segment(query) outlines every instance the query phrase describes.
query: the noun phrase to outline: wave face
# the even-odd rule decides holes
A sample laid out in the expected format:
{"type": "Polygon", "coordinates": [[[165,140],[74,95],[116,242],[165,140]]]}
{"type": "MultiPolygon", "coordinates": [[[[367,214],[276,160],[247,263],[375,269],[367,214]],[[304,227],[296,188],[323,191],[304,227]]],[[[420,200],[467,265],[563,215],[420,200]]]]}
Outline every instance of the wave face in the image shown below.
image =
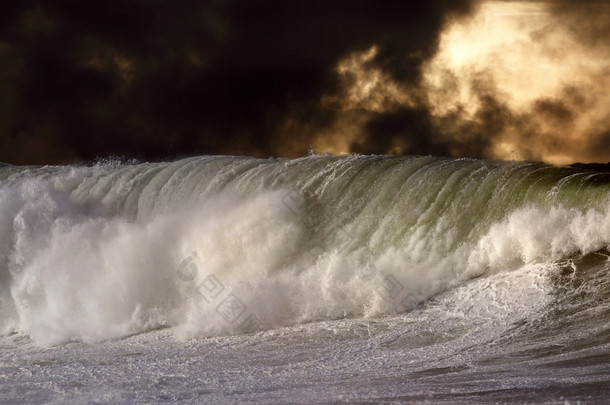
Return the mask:
{"type": "MultiPolygon", "coordinates": [[[[569,332],[586,321],[596,326],[595,337],[608,336],[610,221],[610,175],[574,168],[558,168],[539,164],[425,157],[312,156],[304,158],[263,160],[235,157],[197,157],[170,163],[123,164],[109,163],[88,167],[1,167],[0,177],[0,334],[25,333],[42,346],[77,340],[95,342],[170,326],[181,338],[250,332],[321,320],[399,314],[423,306],[434,296],[448,312],[461,309],[487,319],[539,319],[542,313],[551,318],[544,325],[569,332]]],[[[529,331],[535,336],[540,325],[529,331]]]]}

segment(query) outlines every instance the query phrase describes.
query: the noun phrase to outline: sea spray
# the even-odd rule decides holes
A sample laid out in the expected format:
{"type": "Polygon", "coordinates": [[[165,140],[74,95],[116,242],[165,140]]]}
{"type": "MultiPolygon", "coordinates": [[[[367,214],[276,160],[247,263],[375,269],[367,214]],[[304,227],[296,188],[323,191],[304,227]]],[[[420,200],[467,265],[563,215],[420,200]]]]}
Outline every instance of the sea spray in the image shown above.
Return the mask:
{"type": "Polygon", "coordinates": [[[555,268],[557,263],[607,249],[610,245],[610,175],[579,168],[557,168],[541,164],[424,157],[351,156],[347,157],[311,156],[299,159],[259,159],[227,157],[197,157],[169,163],[122,164],[114,162],[87,167],[3,167],[0,171],[0,315],[3,334],[19,331],[30,335],[39,345],[50,345],[72,340],[98,341],[170,326],[179,337],[243,333],[320,320],[354,317],[375,317],[409,311],[434,296],[468,282],[472,278],[532,268],[555,268]]]}

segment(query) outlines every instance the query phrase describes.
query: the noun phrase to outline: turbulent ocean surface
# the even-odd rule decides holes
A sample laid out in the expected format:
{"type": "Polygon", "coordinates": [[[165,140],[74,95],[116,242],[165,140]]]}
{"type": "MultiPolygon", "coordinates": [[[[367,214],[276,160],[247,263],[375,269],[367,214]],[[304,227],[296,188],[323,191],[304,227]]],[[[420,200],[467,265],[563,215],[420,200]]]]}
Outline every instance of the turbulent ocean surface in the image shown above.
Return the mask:
{"type": "Polygon", "coordinates": [[[551,167],[542,164],[425,157],[311,156],[298,159],[258,159],[234,157],[197,157],[169,163],[106,162],[94,166],[0,167],[0,403],[330,403],[504,403],[603,404],[610,398],[610,173],[593,172],[584,167],[551,167]]]}

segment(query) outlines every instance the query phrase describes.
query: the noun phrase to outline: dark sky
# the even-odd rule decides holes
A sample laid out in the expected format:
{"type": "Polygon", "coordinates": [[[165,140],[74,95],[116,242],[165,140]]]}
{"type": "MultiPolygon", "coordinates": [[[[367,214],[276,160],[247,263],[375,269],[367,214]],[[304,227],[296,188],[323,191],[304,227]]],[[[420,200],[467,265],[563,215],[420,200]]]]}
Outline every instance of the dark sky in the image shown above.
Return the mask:
{"type": "MultiPolygon", "coordinates": [[[[256,1],[71,0],[25,1],[0,3],[0,161],[16,164],[46,164],[84,162],[111,156],[155,160],[200,154],[230,154],[262,157],[305,155],[313,142],[342,120],[362,122],[360,136],[348,146],[349,152],[388,153],[399,143],[404,146],[399,153],[488,157],[489,143],[516,117],[487,85],[480,89],[483,102],[476,122],[466,122],[453,116],[434,117],[425,96],[393,109],[371,111],[357,106],[346,113],[342,98],[348,97],[346,79],[337,72],[338,63],[376,46],[376,54],[366,62],[366,69],[380,71],[401,87],[421,90],[422,65],[436,54],[440,36],[448,23],[476,12],[479,2],[463,0],[399,1],[360,0],[256,1]]],[[[573,35],[590,42],[591,49],[604,48],[608,37],[608,23],[585,30],[577,23],[588,16],[574,1],[553,2],[551,12],[573,29],[573,35]]],[[[596,160],[610,159],[610,124],[598,130],[595,137],[596,160]]],[[[566,103],[544,99],[531,114],[565,114],[566,103]]]]}

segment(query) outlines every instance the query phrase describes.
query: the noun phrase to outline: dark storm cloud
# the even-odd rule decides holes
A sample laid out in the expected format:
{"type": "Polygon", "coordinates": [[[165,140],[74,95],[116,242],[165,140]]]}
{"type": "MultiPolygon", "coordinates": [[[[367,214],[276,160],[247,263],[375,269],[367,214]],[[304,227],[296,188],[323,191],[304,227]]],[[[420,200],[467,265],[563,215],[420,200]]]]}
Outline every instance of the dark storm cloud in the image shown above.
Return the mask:
{"type": "MultiPolygon", "coordinates": [[[[442,91],[449,96],[460,89],[468,89],[470,96],[469,105],[479,106],[474,113],[466,113],[467,105],[454,105],[450,111],[436,116],[432,115],[436,103],[425,96],[432,91],[423,84],[416,90],[419,95],[416,104],[373,114],[368,121],[363,133],[352,145],[352,151],[385,153],[398,144],[405,153],[496,158],[501,145],[512,145],[499,156],[506,158],[546,161],[571,158],[591,162],[605,162],[610,160],[610,111],[599,95],[607,96],[605,92],[594,94],[584,83],[593,82],[597,90],[607,86],[610,69],[608,63],[596,73],[584,70],[582,74],[571,78],[572,82],[558,83],[561,90],[556,94],[543,94],[529,105],[510,106],[509,96],[498,89],[495,82],[493,61],[473,61],[474,69],[470,78],[445,73],[442,91]],[[578,118],[594,109],[607,111],[607,118],[590,121],[579,136],[575,136],[578,118]]],[[[563,30],[590,53],[602,58],[610,55],[610,1],[581,1],[551,0],[543,3],[550,13],[547,27],[530,36],[547,54],[552,54],[558,66],[582,63],[582,61],[566,59],[567,51],[557,39],[557,30],[563,30]]]]}
{"type": "MultiPolygon", "coordinates": [[[[561,83],[558,94],[543,94],[531,104],[517,109],[498,88],[489,61],[482,61],[465,77],[448,74],[442,88],[448,98],[466,87],[471,95],[470,106],[457,104],[441,114],[435,113],[435,102],[422,77],[422,68],[438,51],[439,37],[450,21],[472,14],[480,3],[476,0],[439,0],[418,2],[357,0],[326,1],[214,0],[210,1],[116,0],[28,0],[0,4],[0,161],[15,163],[53,163],[89,160],[112,155],[150,159],[164,159],[197,154],[243,154],[263,157],[304,155],[312,144],[348,143],[345,147],[329,148],[337,152],[426,154],[497,158],[498,145],[511,144],[501,157],[544,160],[551,156],[567,155],[586,161],[610,160],[610,117],[597,114],[576,143],[569,140],[585,112],[603,110],[604,96],[587,90],[576,76],[573,83],[561,83]],[[386,83],[361,100],[351,100],[349,92],[377,73],[386,83]],[[361,75],[341,75],[337,69],[342,63],[376,49],[359,67],[361,75]],[[409,97],[392,93],[392,85],[409,97]]],[[[568,63],[556,35],[560,28],[594,54],[610,58],[610,1],[544,1],[550,16],[549,25],[531,34],[531,41],[557,61],[558,66],[568,63]]],[[[597,71],[599,87],[607,85],[608,67],[597,71]]],[[[589,72],[586,80],[596,80],[589,72]]]]}
{"type": "Polygon", "coordinates": [[[602,48],[610,51],[610,8],[610,1],[606,0],[549,0],[551,12],[573,33],[581,40],[598,51],[602,48]]]}
{"type": "MultiPolygon", "coordinates": [[[[518,125],[518,117],[502,100],[492,80],[482,75],[474,78],[469,84],[474,97],[480,106],[473,118],[466,119],[459,105],[454,111],[442,116],[431,115],[432,106],[424,100],[414,107],[403,107],[398,110],[379,114],[370,120],[366,128],[365,147],[360,149],[363,153],[369,150],[387,145],[403,144],[405,153],[412,154],[472,157],[477,158],[486,157],[497,136],[505,132],[507,128],[518,125]]],[[[458,88],[458,77],[444,84],[458,88]]],[[[380,150],[372,150],[376,153],[384,153],[380,150]]]]}
{"type": "MultiPolygon", "coordinates": [[[[598,77],[590,76],[597,87],[607,94],[603,89],[608,85],[607,79],[610,75],[610,22],[610,0],[548,0],[547,4],[552,16],[552,23],[561,26],[591,54],[606,59],[606,64],[599,70],[598,77]]],[[[535,107],[536,116],[544,114],[556,122],[571,123],[582,113],[599,105],[607,114],[606,119],[592,121],[584,134],[586,141],[581,147],[580,155],[585,160],[591,162],[610,162],[610,105],[605,104],[579,85],[580,77],[573,77],[574,82],[565,84],[561,100],[550,101],[543,99],[536,102],[535,107]]],[[[564,149],[574,148],[574,145],[563,145],[564,149]]],[[[580,61],[563,61],[575,63],[580,61]]],[[[586,72],[583,76],[587,78],[586,72]]]]}
{"type": "MultiPolygon", "coordinates": [[[[322,96],[342,91],[334,67],[347,55],[377,45],[379,52],[371,62],[401,83],[418,83],[422,63],[435,53],[440,33],[448,17],[470,13],[473,1],[438,0],[417,2],[391,1],[269,1],[219,1],[69,0],[3,2],[0,8],[0,161],[16,163],[56,163],[114,155],[155,159],[203,153],[249,154],[258,156],[279,155],[292,143],[292,153],[305,153],[315,131],[333,124],[337,112],[331,105],[319,103],[322,96]],[[292,135],[279,131],[287,117],[309,131],[292,135]]],[[[407,136],[417,140],[416,152],[444,151],[448,148],[429,142],[428,113],[423,109],[404,110],[385,116],[381,113],[369,124],[371,137],[360,144],[363,152],[381,151],[389,136],[407,136]]]]}

